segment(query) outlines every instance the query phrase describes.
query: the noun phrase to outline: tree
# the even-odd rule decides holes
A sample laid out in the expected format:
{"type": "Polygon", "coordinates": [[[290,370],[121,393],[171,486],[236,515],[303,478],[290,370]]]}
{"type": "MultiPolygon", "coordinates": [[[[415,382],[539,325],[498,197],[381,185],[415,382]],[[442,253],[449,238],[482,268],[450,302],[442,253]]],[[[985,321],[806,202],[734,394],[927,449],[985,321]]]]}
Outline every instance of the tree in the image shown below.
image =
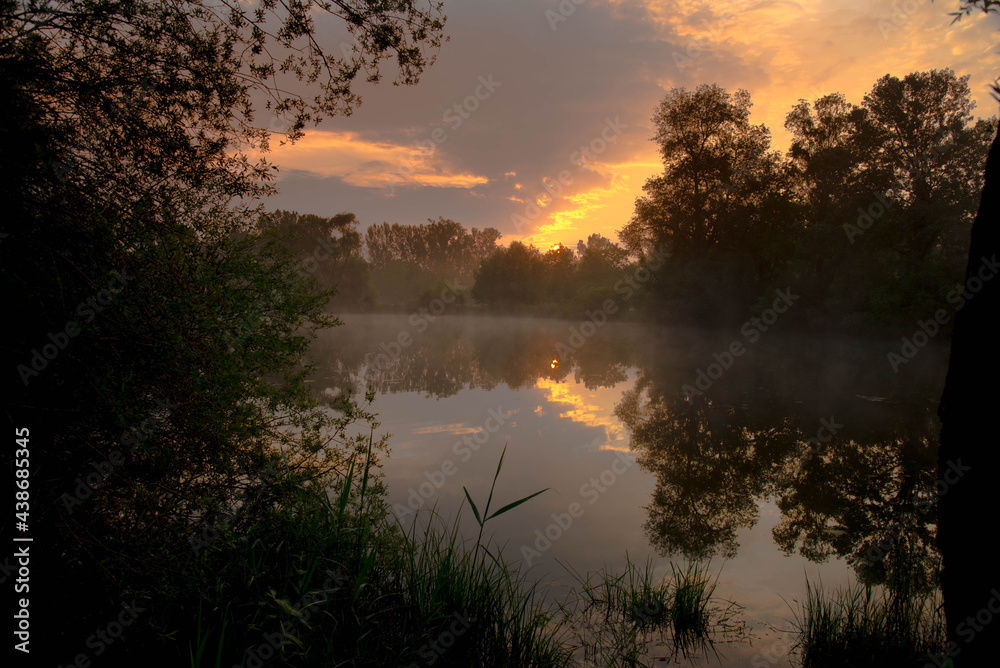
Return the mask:
{"type": "Polygon", "coordinates": [[[346,308],[368,308],[374,300],[374,291],[370,283],[370,269],[361,254],[362,239],[357,230],[359,223],[353,213],[341,213],[328,218],[279,210],[260,217],[258,227],[296,255],[299,259],[298,268],[306,275],[310,275],[325,289],[334,289],[335,293],[328,305],[329,309],[346,308]]]}
{"type": "Polygon", "coordinates": [[[577,254],[580,260],[582,273],[584,268],[584,263],[604,266],[618,272],[623,271],[628,264],[628,252],[599,233],[594,233],[589,236],[586,243],[580,240],[577,245],[577,254]]]}
{"type": "Polygon", "coordinates": [[[499,241],[502,235],[496,228],[489,227],[482,230],[476,228],[472,228],[470,234],[470,255],[465,276],[471,277],[476,269],[497,250],[499,241]]]}
{"type": "Polygon", "coordinates": [[[710,249],[736,242],[729,236],[736,221],[731,217],[735,207],[751,197],[762,175],[776,163],[776,157],[769,152],[770,134],[763,125],[753,126],[748,122],[751,104],[749,93],[741,90],[734,97],[718,86],[701,85],[693,93],[681,88],[672,90],[658,107],[652,119],[656,127],[655,137],[664,165],[664,173],[647,181],[643,188],[647,195],[637,200],[635,214],[619,235],[630,252],[636,254],[659,246],[676,256],[687,257],[701,255],[710,249]]]}
{"type": "Polygon", "coordinates": [[[799,213],[791,206],[790,179],[777,154],[770,150],[770,133],[764,125],[750,125],[750,94],[742,89],[732,96],[717,85],[701,85],[694,91],[674,88],[659,105],[653,117],[664,170],[663,174],[649,179],[643,187],[645,195],[636,200],[635,213],[618,235],[632,255],[642,255],[656,249],[670,256],[666,271],[658,272],[655,293],[663,313],[720,321],[741,317],[763,287],[786,263],[801,225],[799,213]]]}
{"type": "Polygon", "coordinates": [[[439,216],[437,221],[429,219],[427,224],[415,225],[383,224],[370,226],[365,235],[365,249],[373,268],[376,286],[383,301],[390,303],[404,303],[427,291],[440,293],[445,281],[457,281],[461,283],[472,279],[474,271],[496,250],[500,233],[494,228],[466,230],[460,223],[439,216]]]}
{"type": "Polygon", "coordinates": [[[842,94],[831,94],[810,103],[802,99],[787,116],[786,127],[794,136],[788,156],[797,198],[804,210],[805,228],[799,240],[792,275],[823,311],[821,317],[842,323],[907,326],[942,302],[960,274],[966,234],[971,222],[980,177],[978,169],[988,143],[990,122],[972,119],[973,101],[965,77],[958,77],[950,70],[911,73],[901,79],[888,74],[877,81],[860,106],[848,103],[842,94]]]}
{"type": "Polygon", "coordinates": [[[567,246],[557,243],[542,255],[545,271],[544,294],[546,299],[558,303],[564,302],[573,296],[577,288],[576,261],[573,250],[567,246]]]}
{"type": "Polygon", "coordinates": [[[817,99],[812,104],[801,99],[786,117],[785,128],[794,136],[787,156],[799,187],[799,194],[808,206],[807,225],[828,224],[839,225],[843,219],[843,213],[838,205],[843,201],[870,187],[863,180],[874,137],[867,111],[847,102],[844,94],[834,93],[817,99]]]}
{"type": "Polygon", "coordinates": [[[504,308],[529,306],[540,300],[544,294],[546,265],[539,250],[533,246],[526,246],[521,242],[515,241],[507,248],[500,248],[476,270],[472,296],[485,306],[504,308]]]}
{"type": "Polygon", "coordinates": [[[60,568],[42,568],[61,596],[94,604],[38,628],[62,628],[74,643],[107,619],[126,591],[139,598],[170,593],[170,581],[191,565],[189,537],[221,510],[239,508],[245,489],[264,490],[245,510],[245,521],[287,499],[294,486],[318,482],[345,464],[343,422],[313,402],[302,379],[310,334],[336,321],[322,312],[328,297],[295,269],[295,259],[258,233],[254,198],[271,190],[268,165],[249,163],[242,149],[266,146],[269,132],[253,123],[261,109],[287,115],[292,140],[325,115],[350,112],[360,101],[350,86],[361,69],[377,81],[382,60],[395,57],[398,83],[414,83],[440,43],[443,20],[437,7],[419,11],[412,2],[179,3],[162,1],[61,3],[4,1],[0,7],[0,92],[2,99],[0,186],[10,214],[5,218],[2,269],[19,323],[8,349],[16,358],[10,412],[19,423],[31,425],[35,474],[33,523],[54,529],[48,553],[60,568]],[[340,17],[358,42],[352,58],[331,57],[320,48],[312,20],[316,9],[340,17]],[[313,98],[290,91],[298,80],[320,90],[313,98]]]}
{"type": "MultiPolygon", "coordinates": [[[[956,315],[947,377],[939,409],[942,424],[938,462],[939,478],[953,476],[957,463],[969,468],[962,480],[941,498],[938,539],[943,555],[942,589],[950,639],[961,644],[963,654],[960,665],[978,666],[996,656],[999,648],[996,634],[981,634],[968,644],[967,620],[979,614],[985,603],[1000,587],[997,575],[995,549],[982,549],[980,538],[983,531],[995,530],[995,526],[983,526],[982,517],[995,517],[999,506],[995,489],[995,473],[1000,465],[996,447],[988,440],[995,431],[993,415],[1000,395],[996,383],[1000,365],[996,349],[995,318],[1000,299],[996,282],[991,280],[956,315]]],[[[965,285],[980,278],[983,267],[992,262],[995,274],[995,257],[1000,248],[998,229],[1000,222],[1000,130],[999,126],[987,159],[981,202],[972,229],[965,285]]]]}
{"type": "Polygon", "coordinates": [[[972,112],[975,106],[968,84],[969,76],[958,77],[949,69],[909,74],[902,79],[888,75],[881,78],[863,100],[877,136],[873,166],[888,175],[895,199],[907,210],[895,245],[914,262],[925,262],[933,255],[951,260],[964,256],[966,235],[971,224],[981,178],[981,161],[988,145],[993,121],[973,119],[972,112]]]}
{"type": "MultiPolygon", "coordinates": [[[[956,462],[962,461],[968,469],[962,480],[941,497],[938,541],[942,554],[942,591],[949,638],[961,652],[955,659],[956,666],[977,666],[994,660],[1000,650],[997,634],[988,632],[969,637],[968,628],[970,618],[980,615],[985,604],[1000,589],[994,549],[982,549],[982,532],[995,530],[995,526],[984,525],[982,518],[995,517],[999,506],[995,489],[995,473],[1000,465],[997,449],[989,439],[995,432],[993,416],[1000,395],[996,381],[1000,368],[995,342],[995,316],[1000,303],[1000,288],[995,281],[991,281],[956,314],[947,376],[938,412],[942,425],[938,458],[938,478],[953,474],[956,462]]],[[[1000,130],[999,124],[986,160],[981,198],[972,226],[965,280],[981,279],[979,275],[987,259],[994,261],[1000,247],[1000,130]]],[[[1000,3],[995,0],[963,0],[962,11],[955,14],[956,21],[976,8],[985,12],[998,11],[1000,3]]],[[[1000,86],[993,89],[1000,95],[1000,86]]]]}

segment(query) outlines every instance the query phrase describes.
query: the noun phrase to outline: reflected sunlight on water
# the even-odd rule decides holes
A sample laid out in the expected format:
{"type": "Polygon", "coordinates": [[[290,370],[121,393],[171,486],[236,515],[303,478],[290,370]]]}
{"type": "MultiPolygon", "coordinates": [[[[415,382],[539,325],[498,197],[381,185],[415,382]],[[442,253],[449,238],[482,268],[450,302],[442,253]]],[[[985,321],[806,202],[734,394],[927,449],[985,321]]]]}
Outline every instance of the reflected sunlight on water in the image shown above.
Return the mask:
{"type": "MultiPolygon", "coordinates": [[[[552,586],[551,596],[558,600],[575,581],[571,573],[623,568],[627,554],[635,564],[658,558],[656,574],[669,574],[668,558],[678,563],[701,559],[719,578],[716,596],[738,604],[752,640],[719,644],[722,665],[786,665],[789,644],[787,630],[805,591],[806,577],[832,588],[863,577],[875,583],[884,575],[881,564],[864,559],[920,487],[934,482],[937,422],[933,412],[939,361],[928,356],[926,375],[900,379],[872,371],[884,349],[833,341],[776,341],[773,349],[756,348],[702,397],[685,397],[680,387],[726,339],[699,332],[610,324],[570,356],[554,360],[548,352],[571,328],[568,322],[506,318],[444,317],[388,364],[372,364],[381,341],[393,340],[406,323],[406,316],[345,316],[346,326],[323,335],[313,350],[321,368],[315,385],[322,389],[375,386],[382,431],[392,435],[384,470],[390,504],[404,521],[432,509],[450,521],[464,503],[463,485],[477,501],[488,493],[502,448],[508,447],[493,503],[505,504],[545,488],[550,490],[489,523],[489,529],[507,558],[529,567],[533,577],[552,586]],[[839,425],[822,449],[808,449],[822,424],[839,425]]],[[[933,512],[912,528],[918,562],[934,567],[933,512]]],[[[475,537],[476,524],[467,509],[459,522],[466,536],[475,537]]],[[[700,664],[720,665],[713,653],[700,664]]]]}

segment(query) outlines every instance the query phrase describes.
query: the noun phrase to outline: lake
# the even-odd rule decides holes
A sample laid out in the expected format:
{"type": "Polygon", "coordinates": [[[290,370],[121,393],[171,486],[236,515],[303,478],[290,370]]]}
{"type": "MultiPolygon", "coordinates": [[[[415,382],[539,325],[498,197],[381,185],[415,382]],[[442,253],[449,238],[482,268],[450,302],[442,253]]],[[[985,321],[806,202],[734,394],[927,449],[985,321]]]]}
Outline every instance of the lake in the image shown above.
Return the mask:
{"type": "MultiPolygon", "coordinates": [[[[787,664],[791,623],[809,579],[831,589],[861,579],[878,584],[885,576],[885,552],[898,541],[910,542],[917,570],[934,573],[936,451],[939,426],[935,413],[947,366],[947,347],[930,345],[894,370],[886,356],[901,346],[900,340],[855,340],[782,330],[781,318],[768,328],[709,331],[623,322],[590,322],[474,316],[347,315],[340,316],[345,325],[322,333],[313,347],[316,392],[330,394],[347,387],[376,389],[374,406],[392,451],[383,464],[389,504],[404,521],[432,507],[444,518],[453,519],[464,501],[463,485],[482,509],[504,446],[507,450],[493,500],[493,509],[547,487],[544,493],[487,524],[488,534],[558,600],[576,582],[570,571],[621,570],[627,554],[634,563],[656,558],[658,573],[670,574],[669,560],[681,565],[698,559],[719,576],[715,596],[742,606],[737,619],[743,630],[723,636],[708,657],[681,660],[687,665],[759,666],[787,664]]],[[[478,528],[468,506],[461,517],[464,534],[474,540],[478,528]]]]}

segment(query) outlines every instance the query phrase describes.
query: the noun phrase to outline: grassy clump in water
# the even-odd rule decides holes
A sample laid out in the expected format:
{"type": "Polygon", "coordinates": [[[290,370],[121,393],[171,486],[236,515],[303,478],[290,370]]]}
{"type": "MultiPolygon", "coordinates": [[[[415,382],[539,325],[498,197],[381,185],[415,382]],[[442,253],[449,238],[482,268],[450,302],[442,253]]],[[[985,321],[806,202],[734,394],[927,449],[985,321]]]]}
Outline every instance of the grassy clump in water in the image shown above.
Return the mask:
{"type": "Polygon", "coordinates": [[[920,667],[925,665],[933,654],[941,654],[944,648],[946,630],[939,588],[920,586],[915,582],[909,561],[907,548],[902,546],[889,564],[887,584],[880,586],[855,584],[843,590],[828,592],[807,582],[807,595],[795,622],[799,636],[796,648],[803,668],[839,665],[849,665],[855,667],[907,666],[920,667]]]}
{"type": "Polygon", "coordinates": [[[705,567],[700,567],[696,562],[690,562],[686,569],[682,570],[671,563],[672,577],[674,585],[672,600],[671,617],[675,638],[695,640],[708,637],[710,629],[710,620],[709,605],[717,585],[718,578],[711,580],[705,567]]]}
{"type": "Polygon", "coordinates": [[[731,632],[738,626],[731,623],[735,608],[734,604],[720,605],[714,595],[718,577],[712,579],[706,565],[690,562],[684,569],[670,563],[670,577],[656,577],[654,561],[648,560],[645,565],[637,565],[626,555],[626,563],[623,573],[613,574],[605,570],[582,577],[575,573],[580,585],[577,602],[582,604],[582,611],[566,613],[580,621],[578,632],[585,660],[608,666],[647,666],[666,657],[656,655],[656,647],[669,647],[671,655],[689,656],[698,651],[711,649],[717,632],[731,632]]]}

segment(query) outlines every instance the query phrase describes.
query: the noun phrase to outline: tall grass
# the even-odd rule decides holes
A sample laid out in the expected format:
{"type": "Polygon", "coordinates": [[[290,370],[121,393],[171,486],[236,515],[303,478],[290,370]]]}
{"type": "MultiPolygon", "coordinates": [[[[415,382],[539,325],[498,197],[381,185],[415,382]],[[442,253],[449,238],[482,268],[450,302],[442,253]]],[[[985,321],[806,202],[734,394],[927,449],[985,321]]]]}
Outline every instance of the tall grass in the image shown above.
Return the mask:
{"type": "Polygon", "coordinates": [[[711,578],[707,565],[691,562],[684,569],[670,562],[670,576],[656,577],[656,564],[652,559],[641,565],[634,563],[627,555],[623,572],[613,573],[606,569],[583,576],[567,567],[579,583],[577,594],[580,605],[571,604],[566,614],[577,620],[577,631],[585,659],[597,665],[616,666],[649,666],[668,657],[688,656],[712,649],[715,635],[730,632],[737,628],[731,622],[736,605],[713,598],[718,577],[711,578]]]}
{"type": "Polygon", "coordinates": [[[940,593],[936,586],[920,587],[913,579],[905,545],[900,547],[888,569],[889,577],[885,586],[854,584],[845,589],[829,592],[807,581],[807,593],[794,622],[799,635],[796,649],[803,668],[838,665],[847,665],[860,668],[882,666],[923,667],[933,654],[941,654],[944,648],[946,630],[940,593]]]}
{"type": "MultiPolygon", "coordinates": [[[[273,509],[241,535],[229,527],[220,527],[220,537],[184,565],[185,578],[167,599],[159,601],[151,614],[159,637],[138,639],[130,656],[157,665],[226,668],[233,666],[497,666],[558,667],[570,665],[572,652],[546,610],[541,593],[490,544],[468,542],[459,534],[459,517],[448,526],[435,515],[406,529],[390,519],[369,471],[372,460],[371,441],[332,491],[322,486],[298,489],[291,501],[273,509]]],[[[482,523],[525,502],[524,498],[489,514],[488,502],[482,523]]]]}
{"type": "Polygon", "coordinates": [[[709,605],[717,585],[718,576],[712,581],[706,567],[700,567],[696,562],[689,562],[688,566],[683,570],[670,563],[674,585],[672,600],[671,617],[675,637],[681,641],[708,637],[710,622],[709,605]]]}
{"type": "MultiPolygon", "coordinates": [[[[466,498],[481,530],[473,542],[459,533],[459,517],[448,523],[432,512],[405,528],[389,518],[380,481],[374,476],[371,438],[336,483],[295,489],[244,528],[221,527],[213,543],[180,563],[168,595],[154,602],[148,613],[153,636],[137,629],[124,651],[135,662],[196,668],[279,666],[512,667],[563,667],[581,659],[600,666],[652,666],[665,659],[712,651],[719,636],[729,639],[743,631],[733,622],[735,605],[715,598],[717,579],[705,564],[670,565],[668,574],[651,560],[639,565],[627,556],[624,571],[576,574],[575,602],[553,610],[538,586],[506,560],[494,544],[481,542],[485,522],[528,501],[532,495],[491,510],[503,454],[482,512],[466,489],[466,498]]],[[[881,588],[859,586],[831,594],[807,582],[807,596],[796,622],[800,632],[797,650],[803,666],[920,666],[944,644],[944,626],[936,591],[919,585],[903,553],[892,558],[889,583],[881,588]]]]}

